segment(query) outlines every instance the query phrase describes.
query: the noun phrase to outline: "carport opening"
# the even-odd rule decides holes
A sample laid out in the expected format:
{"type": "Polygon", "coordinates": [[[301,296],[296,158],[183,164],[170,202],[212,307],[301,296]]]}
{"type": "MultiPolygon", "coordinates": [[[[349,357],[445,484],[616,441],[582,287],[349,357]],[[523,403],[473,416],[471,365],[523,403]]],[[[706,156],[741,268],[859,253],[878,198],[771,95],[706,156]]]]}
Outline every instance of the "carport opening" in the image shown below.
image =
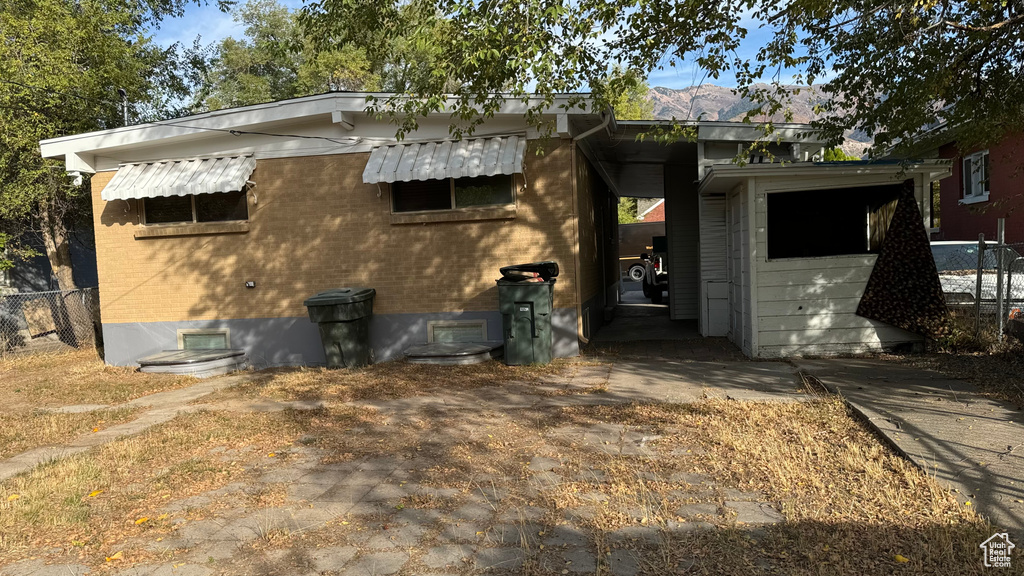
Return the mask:
{"type": "Polygon", "coordinates": [[[905,184],[896,185],[768,193],[767,198],[767,254],[769,259],[820,257],[878,253],[895,209],[896,200],[905,184]]]}

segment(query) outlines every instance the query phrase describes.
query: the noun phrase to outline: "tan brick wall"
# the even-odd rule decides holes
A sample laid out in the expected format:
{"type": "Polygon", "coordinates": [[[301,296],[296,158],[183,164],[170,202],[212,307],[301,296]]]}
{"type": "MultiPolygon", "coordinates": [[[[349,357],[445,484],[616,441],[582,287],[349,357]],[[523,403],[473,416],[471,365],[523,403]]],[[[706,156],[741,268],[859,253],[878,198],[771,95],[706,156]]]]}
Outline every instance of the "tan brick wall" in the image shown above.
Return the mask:
{"type": "Polygon", "coordinates": [[[555,307],[576,307],[573,245],[578,237],[572,215],[571,143],[547,142],[541,157],[528,150],[525,169],[526,186],[517,193],[518,212],[514,220],[472,221],[391,225],[389,188],[363,184],[361,177],[368,153],[260,160],[252,177],[257,205],[250,204],[249,233],[135,239],[139,218],[137,201],[102,202],[99,194],[114,172],[99,173],[92,178],[98,266],[103,322],[110,323],[305,316],[302,300],[318,291],[339,286],[370,286],[377,289],[376,314],[495,310],[498,306],[495,281],[500,265],[546,259],[557,260],[562,270],[555,292],[555,307]],[[255,281],[256,289],[245,289],[244,281],[255,281]]]}

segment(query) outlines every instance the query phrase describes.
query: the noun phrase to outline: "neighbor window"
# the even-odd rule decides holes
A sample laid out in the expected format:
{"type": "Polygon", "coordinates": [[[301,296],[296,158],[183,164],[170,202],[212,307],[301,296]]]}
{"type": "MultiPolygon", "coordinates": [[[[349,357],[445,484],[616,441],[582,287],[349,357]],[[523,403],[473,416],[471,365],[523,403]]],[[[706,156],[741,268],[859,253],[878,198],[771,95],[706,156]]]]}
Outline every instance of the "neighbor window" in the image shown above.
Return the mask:
{"type": "Polygon", "coordinates": [[[177,196],[147,198],[143,200],[143,218],[145,224],[170,224],[239,221],[248,220],[246,192],[243,191],[177,196]]]}
{"type": "Polygon", "coordinates": [[[178,348],[182,350],[227,349],[230,348],[230,339],[228,330],[200,330],[182,329],[178,331],[178,348]]]}
{"type": "Polygon", "coordinates": [[[962,164],[962,198],[966,201],[972,201],[987,200],[990,191],[989,180],[990,176],[989,167],[989,151],[981,151],[965,157],[962,164]]]}
{"type": "Polygon", "coordinates": [[[807,191],[767,193],[767,255],[768,259],[816,257],[878,253],[895,210],[896,200],[904,184],[895,185],[807,191]]]}
{"type": "Polygon", "coordinates": [[[509,175],[402,182],[396,182],[391,185],[393,212],[409,212],[447,210],[465,208],[506,205],[514,203],[513,186],[513,177],[509,175]]]}

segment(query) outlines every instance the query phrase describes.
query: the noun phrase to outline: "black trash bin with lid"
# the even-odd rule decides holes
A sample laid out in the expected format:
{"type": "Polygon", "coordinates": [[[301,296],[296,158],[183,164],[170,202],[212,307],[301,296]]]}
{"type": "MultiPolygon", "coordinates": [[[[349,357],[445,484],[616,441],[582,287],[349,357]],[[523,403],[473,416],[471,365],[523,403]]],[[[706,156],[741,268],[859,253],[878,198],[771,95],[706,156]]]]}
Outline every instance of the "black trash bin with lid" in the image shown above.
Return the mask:
{"type": "Polygon", "coordinates": [[[504,357],[507,365],[547,364],[552,359],[552,335],[551,316],[553,309],[553,289],[559,272],[557,262],[538,262],[500,268],[503,277],[498,280],[499,310],[502,315],[503,323],[504,357]]]}
{"type": "Polygon", "coordinates": [[[355,367],[365,366],[371,363],[372,357],[369,336],[369,326],[375,290],[371,288],[338,288],[319,293],[307,299],[304,304],[308,309],[310,320],[318,324],[328,368],[355,367]]]}

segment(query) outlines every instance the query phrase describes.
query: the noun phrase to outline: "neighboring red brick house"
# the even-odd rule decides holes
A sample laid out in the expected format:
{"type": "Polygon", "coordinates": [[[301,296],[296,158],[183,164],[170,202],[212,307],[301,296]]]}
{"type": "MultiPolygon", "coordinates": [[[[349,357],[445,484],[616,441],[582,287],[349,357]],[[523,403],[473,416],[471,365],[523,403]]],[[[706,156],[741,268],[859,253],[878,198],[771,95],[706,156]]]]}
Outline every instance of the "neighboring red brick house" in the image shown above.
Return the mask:
{"type": "Polygon", "coordinates": [[[1006,241],[1011,243],[1024,242],[1024,135],[1010,135],[996,145],[961,156],[957,152],[955,143],[944,144],[940,149],[940,157],[953,160],[951,177],[942,180],[940,184],[940,230],[932,239],[939,240],[977,240],[980,233],[984,233],[987,240],[996,239],[997,219],[1006,218],[1006,241]]]}
{"type": "Polygon", "coordinates": [[[665,222],[665,203],[663,198],[646,211],[638,215],[638,221],[645,222],[665,222]]]}

